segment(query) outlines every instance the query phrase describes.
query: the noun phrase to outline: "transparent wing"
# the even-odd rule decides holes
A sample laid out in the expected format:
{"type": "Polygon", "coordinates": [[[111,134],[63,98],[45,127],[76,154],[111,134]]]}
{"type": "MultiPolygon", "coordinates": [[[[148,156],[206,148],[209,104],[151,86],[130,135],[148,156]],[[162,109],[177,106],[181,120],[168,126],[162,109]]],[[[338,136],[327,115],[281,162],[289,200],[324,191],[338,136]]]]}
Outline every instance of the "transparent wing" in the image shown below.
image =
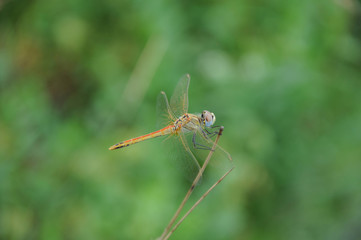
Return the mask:
{"type": "Polygon", "coordinates": [[[182,145],[182,150],[183,148],[185,153],[186,152],[187,153],[185,157],[185,158],[189,159],[187,161],[192,168],[196,169],[196,172],[198,172],[200,168],[200,167],[199,163],[197,159],[194,155],[190,148],[188,142],[187,144],[187,139],[184,133],[182,132],[180,132],[178,136],[178,138],[180,141],[182,145]]]}
{"type": "Polygon", "coordinates": [[[190,75],[186,73],[179,81],[176,87],[170,100],[170,107],[175,117],[179,117],[184,114],[188,112],[188,91],[190,80],[190,75]]]}
{"type": "MultiPolygon", "coordinates": [[[[196,158],[193,154],[187,142],[187,136],[181,132],[176,135],[174,134],[167,137],[163,142],[163,144],[171,159],[174,162],[178,169],[182,169],[180,170],[185,172],[182,174],[185,175],[188,180],[192,181],[197,174],[200,168],[198,162],[196,158]]],[[[162,92],[158,95],[157,102],[157,127],[161,128],[174,123],[177,119],[174,115],[170,108],[166,94],[162,92]]]]}
{"type": "Polygon", "coordinates": [[[158,96],[157,101],[157,105],[156,109],[157,113],[157,128],[162,128],[171,124],[173,124],[176,119],[173,114],[170,108],[166,94],[162,90],[158,96]]]}
{"type": "Polygon", "coordinates": [[[171,159],[170,159],[181,174],[181,175],[186,177],[191,183],[195,178],[199,171],[200,166],[197,160],[192,151],[192,146],[189,146],[187,142],[192,136],[188,134],[180,133],[177,135],[172,135],[167,138],[162,142],[167,151],[171,159]]]}

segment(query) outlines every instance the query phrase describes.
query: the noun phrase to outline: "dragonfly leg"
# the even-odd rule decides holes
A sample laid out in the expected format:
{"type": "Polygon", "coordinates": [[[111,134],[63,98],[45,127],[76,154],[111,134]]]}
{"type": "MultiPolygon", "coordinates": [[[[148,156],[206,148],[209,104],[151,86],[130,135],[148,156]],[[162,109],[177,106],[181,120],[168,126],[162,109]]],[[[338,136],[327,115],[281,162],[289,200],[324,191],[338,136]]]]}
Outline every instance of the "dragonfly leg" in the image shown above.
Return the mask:
{"type": "Polygon", "coordinates": [[[207,136],[211,138],[219,133],[219,130],[220,126],[213,126],[210,128],[219,128],[215,131],[210,131],[206,129],[203,129],[206,131],[207,135],[207,136]]]}
{"type": "Polygon", "coordinates": [[[193,146],[195,149],[210,150],[212,149],[209,147],[196,142],[196,133],[194,133],[192,138],[193,146]]]}

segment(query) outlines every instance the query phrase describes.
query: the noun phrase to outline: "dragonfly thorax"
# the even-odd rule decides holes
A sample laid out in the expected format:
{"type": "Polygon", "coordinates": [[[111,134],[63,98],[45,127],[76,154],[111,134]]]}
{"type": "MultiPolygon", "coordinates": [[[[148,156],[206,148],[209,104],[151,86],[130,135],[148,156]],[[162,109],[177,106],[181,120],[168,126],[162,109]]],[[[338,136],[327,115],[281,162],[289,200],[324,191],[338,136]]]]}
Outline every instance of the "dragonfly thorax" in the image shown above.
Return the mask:
{"type": "Polygon", "coordinates": [[[190,121],[190,116],[187,114],[185,114],[183,115],[177,119],[174,123],[173,131],[176,132],[181,130],[183,126],[187,125],[190,121]]]}
{"type": "Polygon", "coordinates": [[[215,123],[216,119],[215,114],[206,110],[204,110],[201,115],[202,122],[203,122],[206,127],[210,127],[215,123]]]}

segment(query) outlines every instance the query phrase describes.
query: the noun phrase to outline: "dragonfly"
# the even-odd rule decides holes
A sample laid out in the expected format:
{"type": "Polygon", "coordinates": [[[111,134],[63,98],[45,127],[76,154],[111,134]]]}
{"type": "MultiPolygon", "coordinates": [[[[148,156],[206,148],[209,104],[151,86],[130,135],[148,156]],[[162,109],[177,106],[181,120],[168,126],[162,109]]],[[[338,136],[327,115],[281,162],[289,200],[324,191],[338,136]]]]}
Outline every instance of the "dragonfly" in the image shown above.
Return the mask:
{"type": "MultiPolygon", "coordinates": [[[[178,139],[177,144],[177,149],[184,153],[181,156],[189,161],[188,166],[191,165],[196,171],[200,169],[200,164],[193,152],[195,149],[210,150],[213,143],[212,137],[218,134],[218,130],[213,130],[220,127],[214,125],[216,118],[215,114],[205,109],[201,114],[194,114],[188,113],[188,92],[190,81],[190,75],[186,73],[179,81],[169,102],[165,92],[161,91],[158,97],[157,104],[157,111],[158,117],[166,126],[159,130],[112,145],[108,150],[113,150],[123,148],[147,140],[163,136],[174,137],[178,139]],[[186,138],[186,136],[192,134],[191,142],[193,146],[192,151],[186,138]]],[[[216,150],[231,161],[233,161],[229,153],[219,146],[217,145],[216,150]]]]}
{"type": "Polygon", "coordinates": [[[157,113],[160,124],[166,126],[159,130],[112,145],[108,150],[113,150],[123,148],[146,140],[168,135],[168,139],[172,139],[180,153],[180,158],[187,159],[187,167],[191,167],[192,172],[197,173],[196,177],[191,176],[194,180],[179,207],[172,218],[159,239],[166,240],[175,230],[194,208],[208,195],[210,191],[224,179],[234,168],[230,154],[218,145],[218,140],[223,131],[223,126],[214,126],[216,119],[215,114],[205,109],[201,114],[192,114],[188,113],[188,92],[190,81],[190,75],[186,74],[179,81],[169,102],[166,95],[163,91],[159,94],[157,102],[157,113]],[[217,177],[218,179],[199,199],[175,225],[175,222],[186,203],[196,186],[198,184],[209,161],[212,155],[215,158],[224,158],[228,159],[232,166],[226,172],[223,176],[217,177]],[[197,158],[193,152],[196,150],[208,150],[208,155],[203,163],[201,168],[197,158]],[[217,135],[215,142],[211,138],[217,135]],[[186,137],[191,134],[191,141],[186,137]]]}

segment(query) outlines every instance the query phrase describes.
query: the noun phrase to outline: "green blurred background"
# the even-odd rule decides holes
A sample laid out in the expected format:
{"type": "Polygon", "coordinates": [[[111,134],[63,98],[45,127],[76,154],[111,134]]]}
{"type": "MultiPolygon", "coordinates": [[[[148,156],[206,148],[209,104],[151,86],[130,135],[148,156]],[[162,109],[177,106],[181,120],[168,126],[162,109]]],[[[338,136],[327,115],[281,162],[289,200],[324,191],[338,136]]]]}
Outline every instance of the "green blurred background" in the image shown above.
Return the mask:
{"type": "Polygon", "coordinates": [[[225,126],[225,132],[219,143],[232,154],[236,168],[185,221],[171,239],[361,239],[361,233],[361,26],[360,3],[352,0],[290,1],[261,0],[257,1],[133,1],[44,0],[29,1],[12,0],[0,2],[0,239],[156,239],[167,224],[190,184],[181,175],[182,170],[172,167],[161,146],[162,140],[158,139],[115,151],[107,151],[111,144],[155,130],[156,118],[155,108],[157,95],[163,89],[169,96],[178,80],[184,73],[190,73],[192,78],[189,95],[190,112],[199,112],[206,108],[216,113],[217,123],[225,126]]]}

